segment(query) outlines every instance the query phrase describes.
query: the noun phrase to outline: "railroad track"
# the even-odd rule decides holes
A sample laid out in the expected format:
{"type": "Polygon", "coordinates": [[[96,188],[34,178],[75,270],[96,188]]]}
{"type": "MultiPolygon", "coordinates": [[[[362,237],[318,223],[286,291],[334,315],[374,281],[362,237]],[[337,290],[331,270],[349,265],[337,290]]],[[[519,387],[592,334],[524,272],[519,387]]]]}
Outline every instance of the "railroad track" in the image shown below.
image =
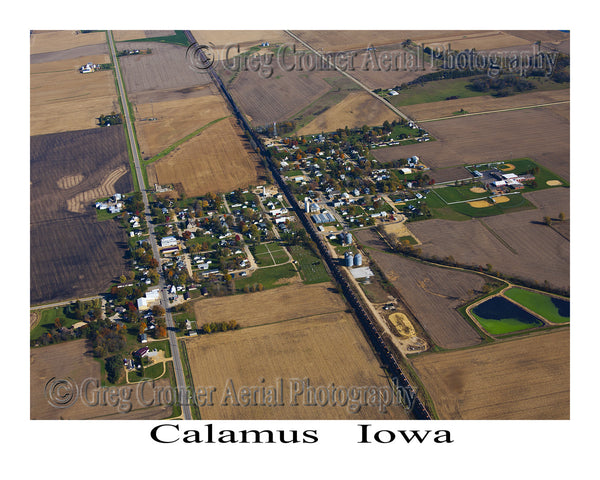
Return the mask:
{"type": "MultiPolygon", "coordinates": [[[[282,190],[290,205],[316,245],[327,268],[342,290],[346,298],[355,311],[357,317],[371,345],[377,354],[381,362],[389,372],[391,377],[396,379],[398,385],[405,390],[408,398],[414,398],[414,403],[412,409],[412,414],[416,419],[431,420],[430,415],[406,377],[378,331],[376,324],[364,307],[341,270],[336,259],[332,258],[326,246],[312,223],[292,193],[288,186],[271,160],[270,153],[256,135],[239,109],[211,64],[206,70],[225,99],[244,130],[248,135],[252,146],[259,150],[280,189],[282,190]]],[[[191,45],[197,44],[190,31],[184,31],[191,45]]],[[[197,52],[202,62],[209,61],[200,48],[197,52]]]]}

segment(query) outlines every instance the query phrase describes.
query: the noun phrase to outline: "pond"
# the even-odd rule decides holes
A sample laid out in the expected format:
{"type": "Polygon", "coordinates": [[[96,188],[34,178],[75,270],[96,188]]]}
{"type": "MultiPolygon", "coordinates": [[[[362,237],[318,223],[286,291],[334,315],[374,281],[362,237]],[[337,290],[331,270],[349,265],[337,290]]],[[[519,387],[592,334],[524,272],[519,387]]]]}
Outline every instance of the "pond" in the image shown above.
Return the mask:
{"type": "Polygon", "coordinates": [[[499,296],[495,296],[480,304],[471,310],[472,313],[487,332],[493,335],[504,334],[532,328],[544,325],[544,323],[536,317],[506,298],[499,296]]]}
{"type": "Polygon", "coordinates": [[[544,318],[548,321],[554,323],[565,323],[570,321],[570,301],[565,299],[554,297],[538,292],[515,287],[507,290],[504,294],[507,297],[544,318]]]}

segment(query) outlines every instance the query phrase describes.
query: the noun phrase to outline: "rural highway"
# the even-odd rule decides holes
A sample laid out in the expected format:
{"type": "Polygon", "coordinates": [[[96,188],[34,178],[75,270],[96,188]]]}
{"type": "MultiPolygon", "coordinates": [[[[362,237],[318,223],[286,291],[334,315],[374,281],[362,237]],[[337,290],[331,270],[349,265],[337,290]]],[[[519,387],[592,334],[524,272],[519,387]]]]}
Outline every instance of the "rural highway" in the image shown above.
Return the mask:
{"type": "Polygon", "coordinates": [[[324,61],[339,72],[354,82],[376,99],[381,102],[389,109],[405,120],[410,122],[415,121],[399,110],[384,98],[376,94],[367,86],[345,71],[341,69],[310,45],[289,30],[285,30],[283,31],[320,57],[324,61]]]}
{"type": "MultiPolygon", "coordinates": [[[[184,419],[191,420],[192,416],[190,406],[187,400],[188,391],[182,366],[176,334],[176,330],[170,310],[165,281],[161,271],[160,273],[159,282],[161,304],[165,310],[165,316],[169,342],[172,354],[177,389],[184,419]]],[[[142,195],[147,220],[151,218],[148,198],[146,191],[138,152],[128,107],[128,103],[114,44],[112,31],[108,31],[107,35],[112,61],[115,67],[115,72],[119,93],[122,103],[125,122],[135,166],[138,185],[142,195]]],[[[160,263],[160,257],[153,225],[150,221],[147,221],[149,232],[149,241],[152,248],[154,258],[160,263]]]]}

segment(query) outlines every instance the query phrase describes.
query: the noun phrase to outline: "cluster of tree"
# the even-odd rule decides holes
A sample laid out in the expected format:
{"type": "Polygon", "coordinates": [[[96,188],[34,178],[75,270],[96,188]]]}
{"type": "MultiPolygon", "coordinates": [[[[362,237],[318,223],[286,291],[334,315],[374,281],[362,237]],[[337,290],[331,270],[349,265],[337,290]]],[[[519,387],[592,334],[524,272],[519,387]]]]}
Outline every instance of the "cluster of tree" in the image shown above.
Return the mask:
{"type": "Polygon", "coordinates": [[[59,318],[55,318],[55,327],[49,331],[44,333],[37,338],[31,340],[30,344],[31,346],[40,345],[47,346],[45,345],[60,343],[66,341],[80,338],[82,334],[80,329],[76,330],[64,328],[62,326],[59,318]]]}
{"type": "Polygon", "coordinates": [[[200,333],[204,334],[208,334],[218,332],[222,332],[231,330],[235,330],[240,328],[236,320],[229,320],[231,321],[217,322],[212,322],[204,324],[200,329],[200,333]]]}
{"type": "Polygon", "coordinates": [[[536,88],[535,84],[520,76],[514,75],[506,75],[498,77],[482,76],[472,80],[467,87],[476,92],[491,92],[491,95],[497,97],[502,97],[511,95],[515,93],[528,91],[536,88]]]}
{"type": "Polygon", "coordinates": [[[124,361],[122,355],[116,354],[105,359],[105,367],[107,375],[107,379],[110,383],[114,384],[119,382],[124,372],[123,367],[124,361]]]}
{"type": "Polygon", "coordinates": [[[113,112],[109,115],[100,115],[98,119],[99,123],[99,125],[103,127],[106,126],[122,124],[124,122],[123,121],[121,113],[117,113],[113,112]]]}
{"type": "Polygon", "coordinates": [[[245,293],[259,292],[264,290],[264,286],[260,283],[256,283],[256,284],[249,285],[245,285],[242,290],[245,293]]]}
{"type": "Polygon", "coordinates": [[[110,353],[115,353],[121,351],[127,345],[126,336],[126,327],[117,324],[113,324],[108,320],[98,320],[87,325],[87,337],[93,350],[94,356],[99,357],[104,357],[110,353]]]}
{"type": "Polygon", "coordinates": [[[140,215],[144,215],[143,214],[145,208],[141,192],[134,192],[131,196],[127,197],[125,201],[127,208],[135,213],[135,215],[140,216],[140,221],[142,219],[140,215]]]}

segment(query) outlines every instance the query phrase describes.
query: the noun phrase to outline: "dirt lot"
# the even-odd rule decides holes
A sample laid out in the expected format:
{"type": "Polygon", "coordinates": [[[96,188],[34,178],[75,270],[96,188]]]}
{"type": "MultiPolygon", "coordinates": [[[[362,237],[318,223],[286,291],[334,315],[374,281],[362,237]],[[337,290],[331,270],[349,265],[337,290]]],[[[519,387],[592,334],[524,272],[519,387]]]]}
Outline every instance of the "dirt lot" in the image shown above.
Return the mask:
{"type": "MultiPolygon", "coordinates": [[[[178,45],[152,42],[136,42],[132,43],[120,42],[115,45],[117,50],[134,48],[139,50],[150,48],[153,53],[149,54],[118,57],[123,74],[126,89],[131,102],[140,101],[134,96],[143,92],[157,91],[161,92],[165,90],[178,90],[210,84],[211,80],[207,73],[192,68],[186,57],[186,48],[178,45]]],[[[144,102],[159,101],[146,98],[144,102]]]]}
{"type": "Polygon", "coordinates": [[[216,119],[229,116],[230,112],[221,96],[213,95],[202,96],[154,103],[138,104],[134,106],[134,112],[136,119],[136,127],[142,158],[148,158],[154,156],[177,141],[201,127],[216,119]],[[157,118],[150,122],[151,118],[157,118]]]}
{"type": "Polygon", "coordinates": [[[570,363],[569,328],[543,334],[521,338],[472,349],[447,353],[428,354],[417,357],[412,361],[435,405],[441,419],[570,419],[570,363]]]}
{"type": "Polygon", "coordinates": [[[120,111],[112,72],[108,70],[82,74],[78,71],[79,67],[87,62],[104,63],[110,61],[107,55],[103,54],[31,65],[30,86],[30,135],[36,135],[72,131],[95,127],[98,122],[97,118],[102,114],[108,114],[120,111]]]}
{"type": "Polygon", "coordinates": [[[234,320],[242,327],[270,324],[293,319],[299,317],[317,316],[327,313],[343,311],[347,308],[341,296],[333,291],[333,286],[328,283],[312,285],[296,285],[284,286],[274,289],[250,294],[238,295],[231,297],[218,297],[196,301],[194,305],[195,314],[200,326],[204,323],[234,320]]]}
{"type": "MultiPolygon", "coordinates": [[[[30,418],[47,420],[58,419],[113,419],[117,420],[140,419],[156,420],[166,418],[171,415],[171,407],[153,407],[147,408],[138,401],[136,386],[119,386],[119,393],[125,397],[131,393],[131,408],[130,412],[122,413],[119,409],[120,404],[123,410],[127,410],[127,404],[124,400],[118,405],[112,407],[105,399],[103,405],[99,394],[102,390],[99,384],[93,382],[83,383],[88,379],[96,380],[101,378],[100,363],[93,358],[87,348],[85,340],[78,340],[45,347],[32,348],[30,355],[30,418]],[[45,393],[46,384],[53,379],[70,379],[79,390],[79,395],[75,401],[66,408],[57,408],[50,404],[45,393]]],[[[156,387],[169,388],[168,378],[156,381],[156,387]]],[[[141,398],[145,400],[145,392],[141,398]]]]}
{"type": "MultiPolygon", "coordinates": [[[[323,406],[308,406],[309,399],[302,396],[297,397],[297,405],[293,405],[292,387],[295,379],[308,379],[312,387],[336,385],[338,389],[371,386],[383,387],[388,385],[377,361],[353,318],[348,313],[340,312],[293,320],[234,331],[201,336],[186,341],[195,389],[212,386],[216,387],[214,405],[200,408],[202,419],[299,419],[406,419],[406,413],[402,407],[390,407],[385,414],[379,413],[377,406],[363,406],[358,413],[348,412],[348,406],[327,404],[323,406]],[[282,378],[282,406],[245,406],[221,405],[230,380],[238,393],[242,386],[264,387],[276,384],[282,378]]],[[[338,397],[341,404],[345,403],[342,397],[338,397]]],[[[291,316],[302,314],[301,308],[296,314],[291,316]]]]}
{"type": "MultiPolygon", "coordinates": [[[[410,228],[423,243],[421,247],[423,254],[442,256],[452,255],[457,262],[478,265],[492,264],[493,268],[507,274],[536,280],[542,284],[545,280],[556,287],[569,288],[570,256],[570,242],[552,228],[543,224],[543,217],[558,218],[560,211],[569,216],[569,189],[561,187],[525,194],[526,198],[539,208],[535,210],[529,210],[460,222],[437,219],[411,223],[410,228]]],[[[556,222],[557,226],[566,229],[568,235],[568,222],[556,222]]]]}
{"type": "Polygon", "coordinates": [[[61,31],[38,31],[30,36],[30,54],[34,54],[64,50],[82,46],[106,43],[106,36],[104,32],[95,32],[82,34],[75,31],[70,31],[65,30],[61,31]]]}
{"type": "Polygon", "coordinates": [[[570,89],[560,89],[562,90],[545,91],[524,93],[501,98],[495,98],[491,96],[484,96],[427,103],[416,105],[401,106],[401,110],[412,118],[418,121],[451,116],[456,112],[462,109],[470,113],[474,113],[526,106],[565,101],[570,100],[570,89]]]}
{"type": "MultiPolygon", "coordinates": [[[[475,297],[474,291],[480,291],[484,283],[483,279],[475,274],[431,266],[393,254],[370,248],[369,254],[393,285],[397,288],[410,309],[434,342],[444,348],[456,348],[478,344],[481,340],[479,335],[455,309],[475,297]]],[[[380,248],[381,244],[376,233],[369,230],[356,231],[357,240],[365,245],[380,248]]],[[[427,238],[416,232],[417,237],[424,242],[427,238]]]]}
{"type": "Polygon", "coordinates": [[[343,128],[347,126],[351,128],[361,127],[363,125],[381,125],[386,120],[391,121],[399,117],[365,91],[361,91],[348,94],[346,98],[336,105],[330,108],[320,115],[307,125],[298,131],[298,135],[303,135],[334,131],[339,128],[343,128]]]}
{"type": "Polygon", "coordinates": [[[107,288],[110,282],[124,271],[125,263],[123,259],[125,236],[114,221],[97,222],[93,203],[79,203],[89,196],[89,191],[108,195],[118,192],[122,193],[131,191],[132,187],[123,129],[114,127],[31,137],[30,203],[31,241],[31,303],[39,303],[44,301],[66,299],[88,294],[94,294],[107,288]]]}
{"type": "Polygon", "coordinates": [[[262,173],[257,154],[250,150],[250,145],[242,135],[239,127],[233,118],[227,118],[209,127],[198,135],[178,147],[167,156],[151,164],[147,168],[149,183],[170,184],[181,183],[187,196],[198,196],[209,192],[226,191],[256,183],[262,173]]]}
{"type": "Polygon", "coordinates": [[[513,158],[530,157],[565,179],[569,180],[569,149],[570,129],[568,120],[547,107],[486,114],[424,123],[423,127],[428,130],[438,141],[412,145],[377,149],[373,153],[378,160],[385,161],[417,155],[424,163],[433,168],[492,161],[508,160],[513,158]]]}

